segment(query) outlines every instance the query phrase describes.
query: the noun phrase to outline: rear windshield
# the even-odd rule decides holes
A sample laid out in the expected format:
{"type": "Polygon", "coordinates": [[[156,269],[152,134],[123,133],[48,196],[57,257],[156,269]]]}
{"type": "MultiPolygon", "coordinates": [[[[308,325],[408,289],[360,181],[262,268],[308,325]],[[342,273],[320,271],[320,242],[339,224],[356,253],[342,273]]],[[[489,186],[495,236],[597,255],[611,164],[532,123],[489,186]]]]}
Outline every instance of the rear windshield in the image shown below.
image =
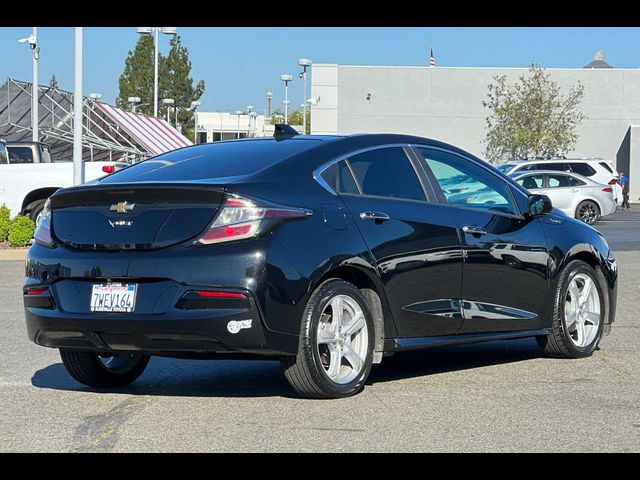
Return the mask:
{"type": "Polygon", "coordinates": [[[292,139],[281,141],[265,140],[233,141],[199,145],[170,152],[148,159],[106,177],[100,182],[109,183],[144,181],[186,181],[251,175],[280,161],[303,152],[317,146],[322,140],[306,139],[292,139]]]}

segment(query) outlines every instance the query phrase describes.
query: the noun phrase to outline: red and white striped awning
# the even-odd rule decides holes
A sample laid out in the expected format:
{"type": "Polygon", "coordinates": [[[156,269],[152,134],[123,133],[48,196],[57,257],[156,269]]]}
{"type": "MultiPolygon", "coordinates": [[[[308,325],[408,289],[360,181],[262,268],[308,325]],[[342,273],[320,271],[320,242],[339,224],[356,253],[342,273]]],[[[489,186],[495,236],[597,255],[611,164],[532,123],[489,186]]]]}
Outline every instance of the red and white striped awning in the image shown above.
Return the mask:
{"type": "Polygon", "coordinates": [[[115,122],[148,151],[152,156],[187,146],[193,143],[163,119],[151,117],[122,110],[104,103],[96,102],[95,104],[112,120],[115,122]]]}

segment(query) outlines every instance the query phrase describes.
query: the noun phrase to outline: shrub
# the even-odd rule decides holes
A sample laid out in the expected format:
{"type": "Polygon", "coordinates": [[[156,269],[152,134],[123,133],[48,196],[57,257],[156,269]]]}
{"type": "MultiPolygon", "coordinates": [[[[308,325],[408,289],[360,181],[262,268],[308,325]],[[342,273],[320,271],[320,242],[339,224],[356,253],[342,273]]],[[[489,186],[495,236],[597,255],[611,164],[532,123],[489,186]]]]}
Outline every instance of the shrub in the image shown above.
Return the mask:
{"type": "Polygon", "coordinates": [[[11,245],[21,247],[26,245],[30,241],[33,236],[35,227],[34,226],[34,222],[30,219],[24,216],[18,215],[11,223],[9,231],[8,239],[11,245]]]}
{"type": "Polygon", "coordinates": [[[3,205],[0,208],[0,243],[6,240],[9,233],[10,225],[11,224],[10,217],[10,209],[3,205]]]}

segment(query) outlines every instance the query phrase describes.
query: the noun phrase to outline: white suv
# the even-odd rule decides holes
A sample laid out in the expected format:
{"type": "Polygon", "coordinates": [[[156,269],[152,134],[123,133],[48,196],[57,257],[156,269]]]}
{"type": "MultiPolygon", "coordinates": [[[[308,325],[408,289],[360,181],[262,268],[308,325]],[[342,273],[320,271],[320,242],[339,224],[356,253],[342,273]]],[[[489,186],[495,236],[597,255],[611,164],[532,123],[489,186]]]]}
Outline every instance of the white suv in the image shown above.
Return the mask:
{"type": "Polygon", "coordinates": [[[619,175],[612,162],[601,158],[585,158],[583,159],[573,158],[567,159],[532,160],[526,161],[513,161],[502,164],[496,167],[504,174],[511,175],[516,172],[519,173],[532,170],[549,170],[571,172],[581,175],[601,184],[612,186],[615,199],[618,205],[622,204],[623,197],[622,192],[622,188],[618,182],[619,175]]]}

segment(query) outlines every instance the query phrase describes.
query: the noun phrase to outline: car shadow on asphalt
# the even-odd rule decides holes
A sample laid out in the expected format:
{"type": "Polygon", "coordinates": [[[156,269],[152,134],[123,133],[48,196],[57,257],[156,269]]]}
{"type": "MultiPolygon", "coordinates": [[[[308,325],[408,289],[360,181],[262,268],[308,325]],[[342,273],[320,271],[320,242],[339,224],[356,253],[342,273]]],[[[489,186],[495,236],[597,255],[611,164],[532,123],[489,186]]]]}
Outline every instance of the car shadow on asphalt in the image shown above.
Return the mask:
{"type": "MultiPolygon", "coordinates": [[[[83,386],[70,377],[61,363],[55,363],[35,372],[31,380],[32,385],[39,388],[68,391],[116,393],[134,395],[199,397],[281,397],[298,398],[285,379],[279,361],[267,360],[218,360],[214,361],[200,360],[182,360],[158,357],[153,357],[143,375],[128,387],[116,389],[97,389],[83,386]]],[[[384,359],[382,364],[374,366],[368,380],[367,385],[503,364],[523,361],[541,357],[541,352],[532,338],[523,340],[500,341],[464,346],[440,347],[424,350],[400,353],[384,359]]]]}

